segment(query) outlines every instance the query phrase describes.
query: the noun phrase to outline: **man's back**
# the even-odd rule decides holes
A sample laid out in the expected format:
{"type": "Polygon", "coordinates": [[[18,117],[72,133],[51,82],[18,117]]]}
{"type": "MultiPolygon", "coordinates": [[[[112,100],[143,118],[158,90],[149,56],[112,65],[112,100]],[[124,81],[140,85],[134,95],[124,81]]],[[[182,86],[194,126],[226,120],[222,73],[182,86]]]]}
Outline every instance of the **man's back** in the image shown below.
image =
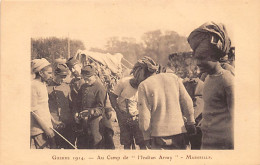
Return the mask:
{"type": "Polygon", "coordinates": [[[139,85],[138,90],[139,96],[138,102],[138,106],[140,117],[140,129],[144,131],[147,136],[151,130],[151,136],[169,136],[178,134],[186,132],[183,119],[183,115],[186,115],[194,119],[193,114],[192,101],[184,87],[180,79],[175,75],[171,73],[161,73],[148,78],[139,85]],[[182,116],[182,111],[184,112],[182,116]],[[190,116],[192,112],[192,117],[190,116]]]}

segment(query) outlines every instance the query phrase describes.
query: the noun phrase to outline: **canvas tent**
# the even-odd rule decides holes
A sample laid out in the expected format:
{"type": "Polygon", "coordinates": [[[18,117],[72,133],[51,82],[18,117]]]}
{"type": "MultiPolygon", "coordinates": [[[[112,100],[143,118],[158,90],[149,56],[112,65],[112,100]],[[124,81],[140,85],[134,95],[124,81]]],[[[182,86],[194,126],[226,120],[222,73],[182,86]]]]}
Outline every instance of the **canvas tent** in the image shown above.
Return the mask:
{"type": "Polygon", "coordinates": [[[121,62],[123,62],[127,61],[123,58],[123,55],[119,53],[114,54],[94,52],[86,50],[78,50],[75,56],[73,57],[80,61],[80,63],[84,66],[90,64],[95,66],[97,71],[97,74],[100,79],[109,92],[109,90],[111,90],[120,78],[125,76],[124,73],[125,69],[122,69],[122,67],[130,69],[127,67],[121,62]]]}
{"type": "Polygon", "coordinates": [[[88,64],[89,60],[92,60],[101,64],[104,66],[108,67],[111,71],[111,72],[115,74],[120,73],[122,72],[121,59],[122,61],[123,55],[119,53],[114,54],[114,55],[107,53],[103,53],[95,52],[84,50],[78,50],[75,57],[77,59],[84,65],[88,64]]]}

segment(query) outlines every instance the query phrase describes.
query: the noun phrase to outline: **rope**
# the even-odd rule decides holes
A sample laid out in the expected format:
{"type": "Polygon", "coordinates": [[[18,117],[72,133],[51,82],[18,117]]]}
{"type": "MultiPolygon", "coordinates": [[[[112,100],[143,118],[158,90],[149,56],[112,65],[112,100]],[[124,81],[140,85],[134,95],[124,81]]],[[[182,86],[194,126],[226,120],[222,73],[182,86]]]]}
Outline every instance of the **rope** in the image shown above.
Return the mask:
{"type": "MultiPolygon", "coordinates": [[[[77,147],[75,146],[68,140],[63,136],[56,130],[55,129],[50,127],[54,132],[55,132],[69,144],[75,149],[77,149],[77,147]]],[[[39,119],[43,121],[43,119],[41,119],[41,117],[34,112],[32,110],[31,112],[36,115],[39,119]]]]}
{"type": "Polygon", "coordinates": [[[130,69],[122,63],[121,64],[122,66],[128,69],[130,69]]]}
{"type": "Polygon", "coordinates": [[[129,64],[133,67],[134,65],[124,58],[121,59],[123,59],[129,64]]]}

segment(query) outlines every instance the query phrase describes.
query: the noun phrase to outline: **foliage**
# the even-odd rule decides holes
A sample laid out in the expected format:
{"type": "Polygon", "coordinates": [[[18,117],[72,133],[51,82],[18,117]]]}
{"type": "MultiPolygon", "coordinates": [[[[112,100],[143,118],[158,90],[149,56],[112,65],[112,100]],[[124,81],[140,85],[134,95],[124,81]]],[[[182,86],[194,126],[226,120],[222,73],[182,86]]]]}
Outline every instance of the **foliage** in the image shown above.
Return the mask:
{"type": "MultiPolygon", "coordinates": [[[[32,59],[39,58],[46,58],[49,62],[53,62],[55,59],[59,58],[63,58],[67,59],[68,55],[68,38],[64,38],[62,39],[54,37],[51,37],[47,38],[36,38],[38,39],[32,38],[31,41],[31,57],[32,59]]],[[[82,41],[78,40],[69,40],[70,45],[70,54],[71,56],[75,55],[78,49],[85,49],[85,47],[82,41]]]]}
{"type": "Polygon", "coordinates": [[[163,66],[167,66],[173,70],[179,76],[184,78],[189,75],[188,73],[194,72],[193,77],[197,71],[196,65],[191,56],[187,55],[182,56],[179,54],[175,58],[170,60],[169,57],[170,54],[182,52],[190,52],[191,50],[186,38],[173,31],[167,31],[163,33],[159,30],[154,31],[146,32],[142,37],[141,42],[137,42],[134,38],[130,38],[124,37],[125,38],[112,37],[108,40],[105,49],[95,48],[91,48],[91,51],[95,51],[103,53],[112,53],[110,54],[120,53],[124,55],[124,58],[133,64],[139,59],[145,56],[148,56],[154,59],[158,63],[163,66]]]}

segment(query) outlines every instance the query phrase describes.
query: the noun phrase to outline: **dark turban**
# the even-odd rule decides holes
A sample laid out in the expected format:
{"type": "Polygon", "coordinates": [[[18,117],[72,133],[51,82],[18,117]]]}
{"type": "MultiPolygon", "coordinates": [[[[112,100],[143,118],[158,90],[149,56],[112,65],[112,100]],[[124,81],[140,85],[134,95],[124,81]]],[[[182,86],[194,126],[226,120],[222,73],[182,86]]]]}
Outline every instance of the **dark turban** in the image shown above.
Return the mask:
{"type": "Polygon", "coordinates": [[[146,77],[146,78],[150,76],[152,74],[158,72],[159,68],[159,66],[154,60],[149,57],[146,56],[141,59],[137,61],[137,62],[134,66],[130,74],[133,74],[134,78],[130,80],[130,83],[132,87],[137,88],[138,86],[143,80],[141,77],[142,77],[142,75],[146,77]]]}
{"type": "Polygon", "coordinates": [[[209,39],[210,44],[214,47],[220,52],[220,57],[222,57],[229,53],[230,48],[231,44],[230,38],[228,36],[225,26],[222,24],[217,24],[213,22],[207,22],[191,32],[188,38],[188,41],[193,51],[195,51],[202,41],[206,39],[209,39]]]}
{"type": "Polygon", "coordinates": [[[154,73],[158,71],[159,67],[159,65],[151,58],[146,56],[144,57],[143,58],[138,60],[136,64],[134,66],[130,74],[132,73],[134,74],[140,70],[140,69],[144,69],[150,72],[150,73],[154,73]]]}

